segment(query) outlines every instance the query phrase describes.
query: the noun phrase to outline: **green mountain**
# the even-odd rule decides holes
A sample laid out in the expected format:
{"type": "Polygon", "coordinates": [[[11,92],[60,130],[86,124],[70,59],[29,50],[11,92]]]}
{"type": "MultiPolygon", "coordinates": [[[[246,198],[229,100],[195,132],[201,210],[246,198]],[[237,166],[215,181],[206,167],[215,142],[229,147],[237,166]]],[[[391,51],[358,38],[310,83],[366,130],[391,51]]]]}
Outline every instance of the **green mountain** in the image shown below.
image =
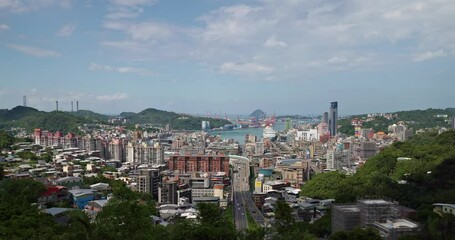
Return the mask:
{"type": "MultiPolygon", "coordinates": [[[[8,129],[12,127],[23,127],[30,131],[36,128],[46,129],[52,131],[73,132],[77,132],[79,126],[85,123],[105,122],[110,118],[105,115],[86,110],[80,110],[76,112],[63,112],[59,111],[43,112],[33,108],[19,106],[9,110],[0,110],[0,129],[8,129]]],[[[231,123],[223,119],[216,119],[197,117],[149,108],[139,113],[123,112],[121,116],[126,117],[131,124],[141,123],[139,124],[148,123],[163,127],[169,123],[173,129],[200,130],[202,121],[210,121],[212,127],[217,128],[231,123]]]]}
{"type": "Polygon", "coordinates": [[[17,106],[10,110],[6,109],[4,109],[0,110],[0,120],[1,122],[8,121],[13,121],[18,120],[24,117],[35,114],[38,114],[39,112],[38,110],[30,107],[17,106]]]}
{"type": "Polygon", "coordinates": [[[136,114],[137,113],[131,112],[122,112],[121,114],[120,112],[120,117],[126,117],[124,118],[130,117],[136,114]]]}
{"type": "Polygon", "coordinates": [[[424,206],[430,206],[434,203],[452,203],[455,198],[455,180],[453,176],[455,169],[455,131],[451,130],[438,135],[434,132],[418,134],[408,141],[395,143],[385,149],[377,155],[367,160],[365,164],[351,177],[338,172],[334,172],[319,174],[305,184],[300,195],[318,198],[334,198],[338,203],[353,202],[359,197],[368,196],[381,196],[393,199],[408,207],[417,208],[424,206]],[[400,157],[407,157],[411,160],[396,160],[400,157]]]}
{"type": "Polygon", "coordinates": [[[38,128],[44,129],[52,131],[73,132],[78,131],[78,126],[85,123],[93,122],[94,119],[75,115],[71,113],[54,111],[52,112],[43,112],[33,108],[20,106],[18,106],[10,110],[0,110],[0,129],[7,129],[13,127],[21,127],[26,129],[29,131],[33,131],[33,129],[38,128]]]}
{"type": "Polygon", "coordinates": [[[232,123],[228,121],[223,119],[217,119],[201,117],[195,117],[190,115],[182,114],[160,110],[152,108],[148,108],[136,114],[127,117],[130,123],[134,124],[139,123],[149,123],[162,126],[163,128],[166,124],[170,124],[172,129],[198,130],[201,129],[201,121],[210,121],[211,127],[216,128],[232,123]]]}
{"type": "Polygon", "coordinates": [[[93,112],[94,111],[84,110],[78,110],[80,111],[73,112],[70,114],[77,116],[92,120],[95,120],[100,122],[104,122],[108,121],[109,117],[109,116],[93,112]]]}
{"type": "Polygon", "coordinates": [[[264,119],[266,117],[266,113],[261,110],[262,109],[258,109],[256,110],[249,115],[251,117],[253,117],[257,119],[264,119]]]}
{"type": "Polygon", "coordinates": [[[366,122],[367,114],[350,116],[350,117],[339,120],[339,125],[342,125],[339,129],[339,133],[344,133],[348,135],[354,135],[354,126],[351,125],[351,120],[355,118],[364,120],[363,128],[373,128],[376,132],[379,131],[388,132],[388,126],[403,121],[410,127],[416,130],[423,128],[446,127],[450,127],[449,121],[448,123],[446,118],[440,117],[436,117],[436,115],[448,115],[449,118],[455,115],[455,109],[451,108],[443,109],[433,109],[432,108],[425,110],[418,110],[402,111],[390,113],[397,116],[392,119],[388,119],[383,117],[375,117],[374,120],[366,122]]]}

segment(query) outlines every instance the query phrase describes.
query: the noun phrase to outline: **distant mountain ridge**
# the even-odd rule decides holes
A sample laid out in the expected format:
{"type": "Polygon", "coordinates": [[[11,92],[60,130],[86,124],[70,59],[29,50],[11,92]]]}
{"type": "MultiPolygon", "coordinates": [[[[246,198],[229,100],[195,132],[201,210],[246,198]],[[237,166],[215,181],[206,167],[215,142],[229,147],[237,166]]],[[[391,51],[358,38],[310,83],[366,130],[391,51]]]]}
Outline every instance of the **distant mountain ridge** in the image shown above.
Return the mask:
{"type": "MultiPolygon", "coordinates": [[[[95,123],[97,122],[106,123],[110,117],[106,115],[97,113],[87,110],[81,110],[74,112],[53,111],[49,112],[40,111],[34,108],[29,107],[17,106],[10,110],[4,109],[0,109],[0,129],[8,129],[12,127],[21,127],[31,131],[36,128],[39,128],[51,131],[72,132],[77,132],[80,125],[87,123],[95,123]]],[[[148,123],[163,126],[169,123],[173,129],[200,130],[202,121],[210,121],[212,128],[220,127],[231,123],[223,119],[218,119],[199,117],[183,114],[179,114],[171,112],[150,108],[137,113],[129,112],[121,112],[120,116],[124,117],[128,120],[130,124],[138,124],[148,123]]]]}
{"type": "Polygon", "coordinates": [[[266,113],[260,109],[258,109],[256,110],[249,115],[251,117],[253,117],[257,119],[262,119],[266,118],[266,113]]]}
{"type": "MultiPolygon", "coordinates": [[[[406,126],[407,125],[415,130],[425,128],[444,127],[448,128],[451,126],[447,120],[455,116],[455,108],[437,109],[430,108],[425,110],[414,110],[393,112],[389,114],[395,115],[398,117],[391,119],[387,119],[383,117],[375,117],[375,119],[371,121],[363,123],[363,128],[373,128],[376,132],[379,131],[387,132],[387,129],[389,125],[395,124],[401,121],[406,122],[406,126]],[[439,117],[436,115],[447,115],[449,118],[439,117]]],[[[355,118],[362,120],[366,119],[368,114],[362,114],[360,115],[355,115],[342,119],[340,119],[338,125],[340,125],[339,132],[344,133],[348,135],[354,135],[354,126],[351,125],[351,120],[355,118]]]]}
{"type": "Polygon", "coordinates": [[[218,119],[203,117],[196,117],[191,115],[185,114],[180,114],[173,112],[165,111],[152,108],[148,108],[136,114],[131,114],[126,118],[129,122],[134,124],[141,123],[148,123],[160,125],[163,127],[169,123],[172,129],[187,130],[197,130],[201,129],[201,121],[209,121],[212,128],[218,128],[232,122],[224,119],[218,119]]]}

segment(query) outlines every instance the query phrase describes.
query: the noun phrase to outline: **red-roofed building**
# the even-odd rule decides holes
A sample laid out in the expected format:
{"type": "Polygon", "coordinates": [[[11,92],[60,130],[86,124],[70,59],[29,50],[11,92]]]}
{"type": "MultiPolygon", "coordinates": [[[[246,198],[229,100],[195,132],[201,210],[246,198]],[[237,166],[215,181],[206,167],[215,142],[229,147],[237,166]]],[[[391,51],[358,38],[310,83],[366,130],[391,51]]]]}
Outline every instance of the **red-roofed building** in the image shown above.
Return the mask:
{"type": "Polygon", "coordinates": [[[47,202],[45,203],[52,202],[56,202],[63,201],[68,199],[68,191],[67,187],[63,186],[49,186],[45,192],[41,194],[39,198],[38,197],[38,202],[47,202]]]}

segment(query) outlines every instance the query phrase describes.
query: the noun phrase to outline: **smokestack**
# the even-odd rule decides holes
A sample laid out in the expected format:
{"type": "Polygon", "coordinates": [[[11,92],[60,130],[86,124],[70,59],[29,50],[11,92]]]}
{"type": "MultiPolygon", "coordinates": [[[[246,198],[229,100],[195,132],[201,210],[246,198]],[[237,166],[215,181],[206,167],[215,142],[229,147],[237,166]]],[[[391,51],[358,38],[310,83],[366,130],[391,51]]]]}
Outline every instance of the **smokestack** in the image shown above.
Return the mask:
{"type": "Polygon", "coordinates": [[[71,101],[71,112],[73,112],[73,101],[71,101]]]}
{"type": "Polygon", "coordinates": [[[58,108],[58,101],[56,101],[56,111],[60,110],[58,108]]]}
{"type": "Polygon", "coordinates": [[[24,94],[23,99],[23,106],[26,107],[27,106],[26,101],[26,97],[24,94]]]}
{"type": "Polygon", "coordinates": [[[76,111],[79,111],[79,104],[77,100],[76,103],[76,111]]]}

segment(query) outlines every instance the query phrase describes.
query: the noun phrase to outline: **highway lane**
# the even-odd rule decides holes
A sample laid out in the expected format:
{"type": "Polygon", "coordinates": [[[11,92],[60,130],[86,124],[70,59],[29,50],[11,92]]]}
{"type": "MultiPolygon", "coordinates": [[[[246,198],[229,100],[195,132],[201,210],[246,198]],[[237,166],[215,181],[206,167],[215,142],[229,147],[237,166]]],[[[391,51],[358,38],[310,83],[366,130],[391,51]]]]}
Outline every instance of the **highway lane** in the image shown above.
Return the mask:
{"type": "MultiPolygon", "coordinates": [[[[235,172],[233,177],[234,205],[233,204],[234,209],[234,217],[236,229],[241,230],[249,229],[248,228],[248,223],[246,217],[245,205],[245,201],[241,193],[243,190],[242,185],[243,187],[243,185],[242,181],[243,177],[239,170],[236,174],[235,172]]],[[[239,169],[239,164],[234,164],[235,169],[239,169]]]]}
{"type": "Polygon", "coordinates": [[[261,226],[266,226],[266,221],[264,217],[254,203],[251,192],[249,190],[249,162],[247,161],[237,160],[233,166],[236,171],[233,176],[234,207],[235,224],[237,229],[248,229],[248,222],[246,216],[246,211],[250,212],[250,216],[261,226]]]}

